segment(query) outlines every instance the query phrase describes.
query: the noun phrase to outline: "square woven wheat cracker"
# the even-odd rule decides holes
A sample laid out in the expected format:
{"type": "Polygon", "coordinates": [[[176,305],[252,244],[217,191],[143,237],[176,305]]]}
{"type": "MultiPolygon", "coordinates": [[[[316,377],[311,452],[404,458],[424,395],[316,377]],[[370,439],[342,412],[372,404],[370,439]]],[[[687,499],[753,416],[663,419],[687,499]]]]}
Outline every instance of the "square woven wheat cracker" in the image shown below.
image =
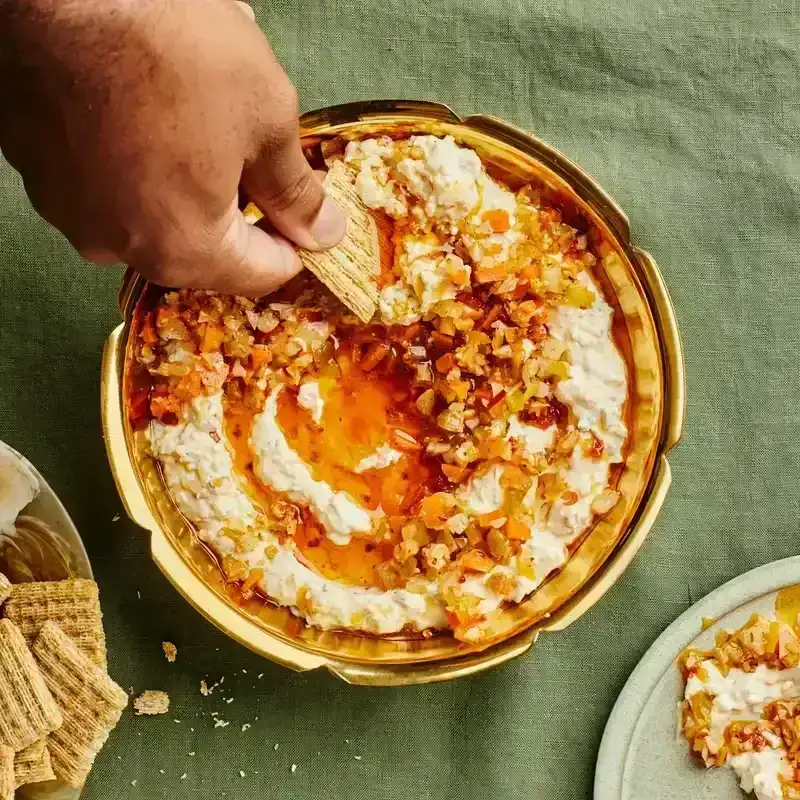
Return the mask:
{"type": "Polygon", "coordinates": [[[14,585],[10,597],[4,607],[4,616],[16,623],[29,643],[33,643],[45,621],[52,620],[102,669],[106,670],[106,646],[97,584],[90,580],[75,579],[55,582],[27,583],[14,585]]]}
{"type": "Polygon", "coordinates": [[[377,279],[380,266],[380,255],[378,231],[374,217],[361,199],[355,187],[354,172],[341,161],[332,162],[324,182],[327,192],[347,214],[348,222],[347,232],[339,244],[325,251],[298,250],[298,254],[304,266],[318,278],[350,309],[365,323],[371,319],[377,309],[379,297],[377,279]]]}
{"type": "Polygon", "coordinates": [[[12,588],[12,584],[4,574],[0,573],[0,607],[7,600],[11,593],[12,588]]]}
{"type": "Polygon", "coordinates": [[[20,631],[13,622],[3,619],[0,623],[0,743],[11,746],[15,751],[23,749],[61,725],[62,715],[20,631]]]}
{"type": "Polygon", "coordinates": [[[34,762],[40,760],[45,749],[46,745],[46,740],[44,737],[37,740],[31,744],[19,751],[15,755],[15,764],[19,764],[25,762],[34,762]]]}
{"type": "Polygon", "coordinates": [[[54,780],[56,776],[52,768],[51,756],[47,747],[45,747],[42,752],[38,760],[30,761],[26,761],[19,763],[15,759],[14,770],[14,782],[16,788],[25,785],[47,781],[54,780]]]}
{"type": "Polygon", "coordinates": [[[109,676],[93,663],[61,629],[55,622],[48,621],[43,626],[33,646],[33,651],[45,680],[63,715],[63,725],[48,738],[48,746],[55,774],[71,786],[80,788],[88,775],[96,756],[104,744],[110,732],[116,725],[128,701],[127,695],[109,676]]]}
{"type": "Polygon", "coordinates": [[[13,800],[15,789],[16,787],[14,777],[14,749],[8,745],[0,744],[0,800],[13,800]]]}

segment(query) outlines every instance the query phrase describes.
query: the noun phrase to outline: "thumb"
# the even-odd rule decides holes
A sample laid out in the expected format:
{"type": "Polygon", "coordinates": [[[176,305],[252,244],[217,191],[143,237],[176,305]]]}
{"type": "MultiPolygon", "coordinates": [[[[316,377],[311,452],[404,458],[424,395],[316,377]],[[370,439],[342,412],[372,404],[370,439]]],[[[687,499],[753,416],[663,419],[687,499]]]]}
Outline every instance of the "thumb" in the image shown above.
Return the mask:
{"type": "Polygon", "coordinates": [[[242,185],[249,197],[260,209],[277,230],[302,248],[314,250],[326,249],[338,243],[345,234],[347,225],[345,215],[332,198],[326,196],[324,188],[303,154],[299,137],[299,127],[296,121],[289,125],[278,124],[270,130],[268,141],[264,143],[254,161],[245,167],[242,177],[242,185]]]}
{"type": "Polygon", "coordinates": [[[204,231],[201,224],[189,243],[172,241],[152,254],[139,253],[128,259],[131,266],[146,277],[164,286],[205,289],[254,297],[271,293],[300,272],[303,266],[292,244],[277,233],[270,233],[246,222],[234,199],[228,210],[218,223],[204,231]]]}

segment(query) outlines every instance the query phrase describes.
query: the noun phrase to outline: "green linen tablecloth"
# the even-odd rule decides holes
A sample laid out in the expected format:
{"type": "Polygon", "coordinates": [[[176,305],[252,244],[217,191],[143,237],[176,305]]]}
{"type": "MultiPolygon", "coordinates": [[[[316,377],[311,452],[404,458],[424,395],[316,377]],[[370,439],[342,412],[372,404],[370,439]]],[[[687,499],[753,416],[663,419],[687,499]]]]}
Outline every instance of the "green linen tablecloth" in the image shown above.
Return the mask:
{"type": "Polygon", "coordinates": [[[454,683],[402,689],[354,689],[325,674],[296,675],[264,661],[224,637],[186,604],[149,561],[147,540],[124,516],[109,472],[100,432],[98,381],[102,343],[118,319],[115,304],[120,270],[88,266],[30,209],[17,174],[0,165],[0,437],[27,454],[51,480],[83,533],[101,588],[113,675],[126,689],[167,689],[173,702],[167,718],[125,717],[101,754],[84,794],[90,800],[125,798],[341,798],[345,800],[550,800],[591,797],[595,757],[605,721],[629,672],[662,629],[699,597],[749,568],[798,552],[800,451],[799,370],[800,324],[800,8],[796,1],[596,0],[339,0],[335,2],[281,0],[258,5],[257,17],[299,89],[304,110],[359,99],[402,97],[440,100],[462,113],[494,113],[534,132],[580,162],[630,214],[635,241],[654,255],[670,287],[685,344],[689,399],[685,441],[671,456],[675,480],[663,513],[638,557],[618,584],[590,613],[565,633],[544,636],[528,655],[488,673],[454,683]],[[179,645],[178,663],[167,665],[159,647],[164,638],[179,645]],[[225,681],[210,697],[200,695],[200,679],[225,681]]]}

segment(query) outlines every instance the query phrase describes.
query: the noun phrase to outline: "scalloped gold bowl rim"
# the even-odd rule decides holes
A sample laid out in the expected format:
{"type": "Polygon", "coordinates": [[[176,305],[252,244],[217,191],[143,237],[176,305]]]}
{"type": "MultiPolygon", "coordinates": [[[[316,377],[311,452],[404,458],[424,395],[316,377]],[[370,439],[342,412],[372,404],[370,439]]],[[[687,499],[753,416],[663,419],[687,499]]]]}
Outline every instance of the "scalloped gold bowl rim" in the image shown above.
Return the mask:
{"type": "Polygon", "coordinates": [[[132,312],[147,282],[128,272],[120,292],[120,307],[125,321],[110,335],[104,351],[101,384],[102,418],[110,465],[129,517],[151,533],[152,554],[156,564],[194,607],[236,641],[282,665],[301,671],[323,667],[350,683],[369,685],[405,685],[452,679],[495,666],[528,650],[541,632],[565,629],[596,603],[624,572],[649,532],[664,501],[671,480],[666,454],[680,439],[684,427],[685,385],[682,349],[674,310],[662,277],[652,257],[630,244],[628,219],[613,199],[577,165],[536,137],[494,117],[474,116],[461,120],[446,106],[414,101],[380,101],[328,108],[303,116],[300,131],[309,143],[355,128],[360,135],[385,127],[457,132],[481,142],[494,149],[491,161],[510,169],[523,157],[545,184],[569,195],[569,201],[593,219],[620,258],[617,266],[646,312],[645,330],[631,333],[657,349],[660,393],[652,402],[658,418],[648,419],[654,446],[641,471],[648,477],[636,490],[637,501],[606,550],[593,557],[600,562],[555,609],[542,609],[539,617],[483,650],[451,648],[444,657],[412,654],[396,658],[391,653],[374,655],[382,645],[344,633],[344,638],[365,642],[370,657],[362,658],[358,647],[338,649],[337,634],[309,642],[269,629],[228,600],[210,577],[193,566],[148,501],[123,411],[123,382],[128,335],[132,312]]]}

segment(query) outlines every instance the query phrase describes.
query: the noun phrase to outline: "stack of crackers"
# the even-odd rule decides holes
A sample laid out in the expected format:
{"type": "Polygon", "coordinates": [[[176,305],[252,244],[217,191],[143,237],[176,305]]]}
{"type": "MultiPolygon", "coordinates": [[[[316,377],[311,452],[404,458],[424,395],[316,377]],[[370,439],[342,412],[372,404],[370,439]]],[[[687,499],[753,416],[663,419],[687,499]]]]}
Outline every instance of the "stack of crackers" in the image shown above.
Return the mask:
{"type": "Polygon", "coordinates": [[[11,800],[17,787],[57,779],[74,788],[80,788],[86,779],[96,757],[127,704],[127,694],[108,676],[106,668],[106,648],[97,586],[93,581],[76,579],[54,582],[11,584],[0,573],[0,781],[0,800],[11,800]]]}

